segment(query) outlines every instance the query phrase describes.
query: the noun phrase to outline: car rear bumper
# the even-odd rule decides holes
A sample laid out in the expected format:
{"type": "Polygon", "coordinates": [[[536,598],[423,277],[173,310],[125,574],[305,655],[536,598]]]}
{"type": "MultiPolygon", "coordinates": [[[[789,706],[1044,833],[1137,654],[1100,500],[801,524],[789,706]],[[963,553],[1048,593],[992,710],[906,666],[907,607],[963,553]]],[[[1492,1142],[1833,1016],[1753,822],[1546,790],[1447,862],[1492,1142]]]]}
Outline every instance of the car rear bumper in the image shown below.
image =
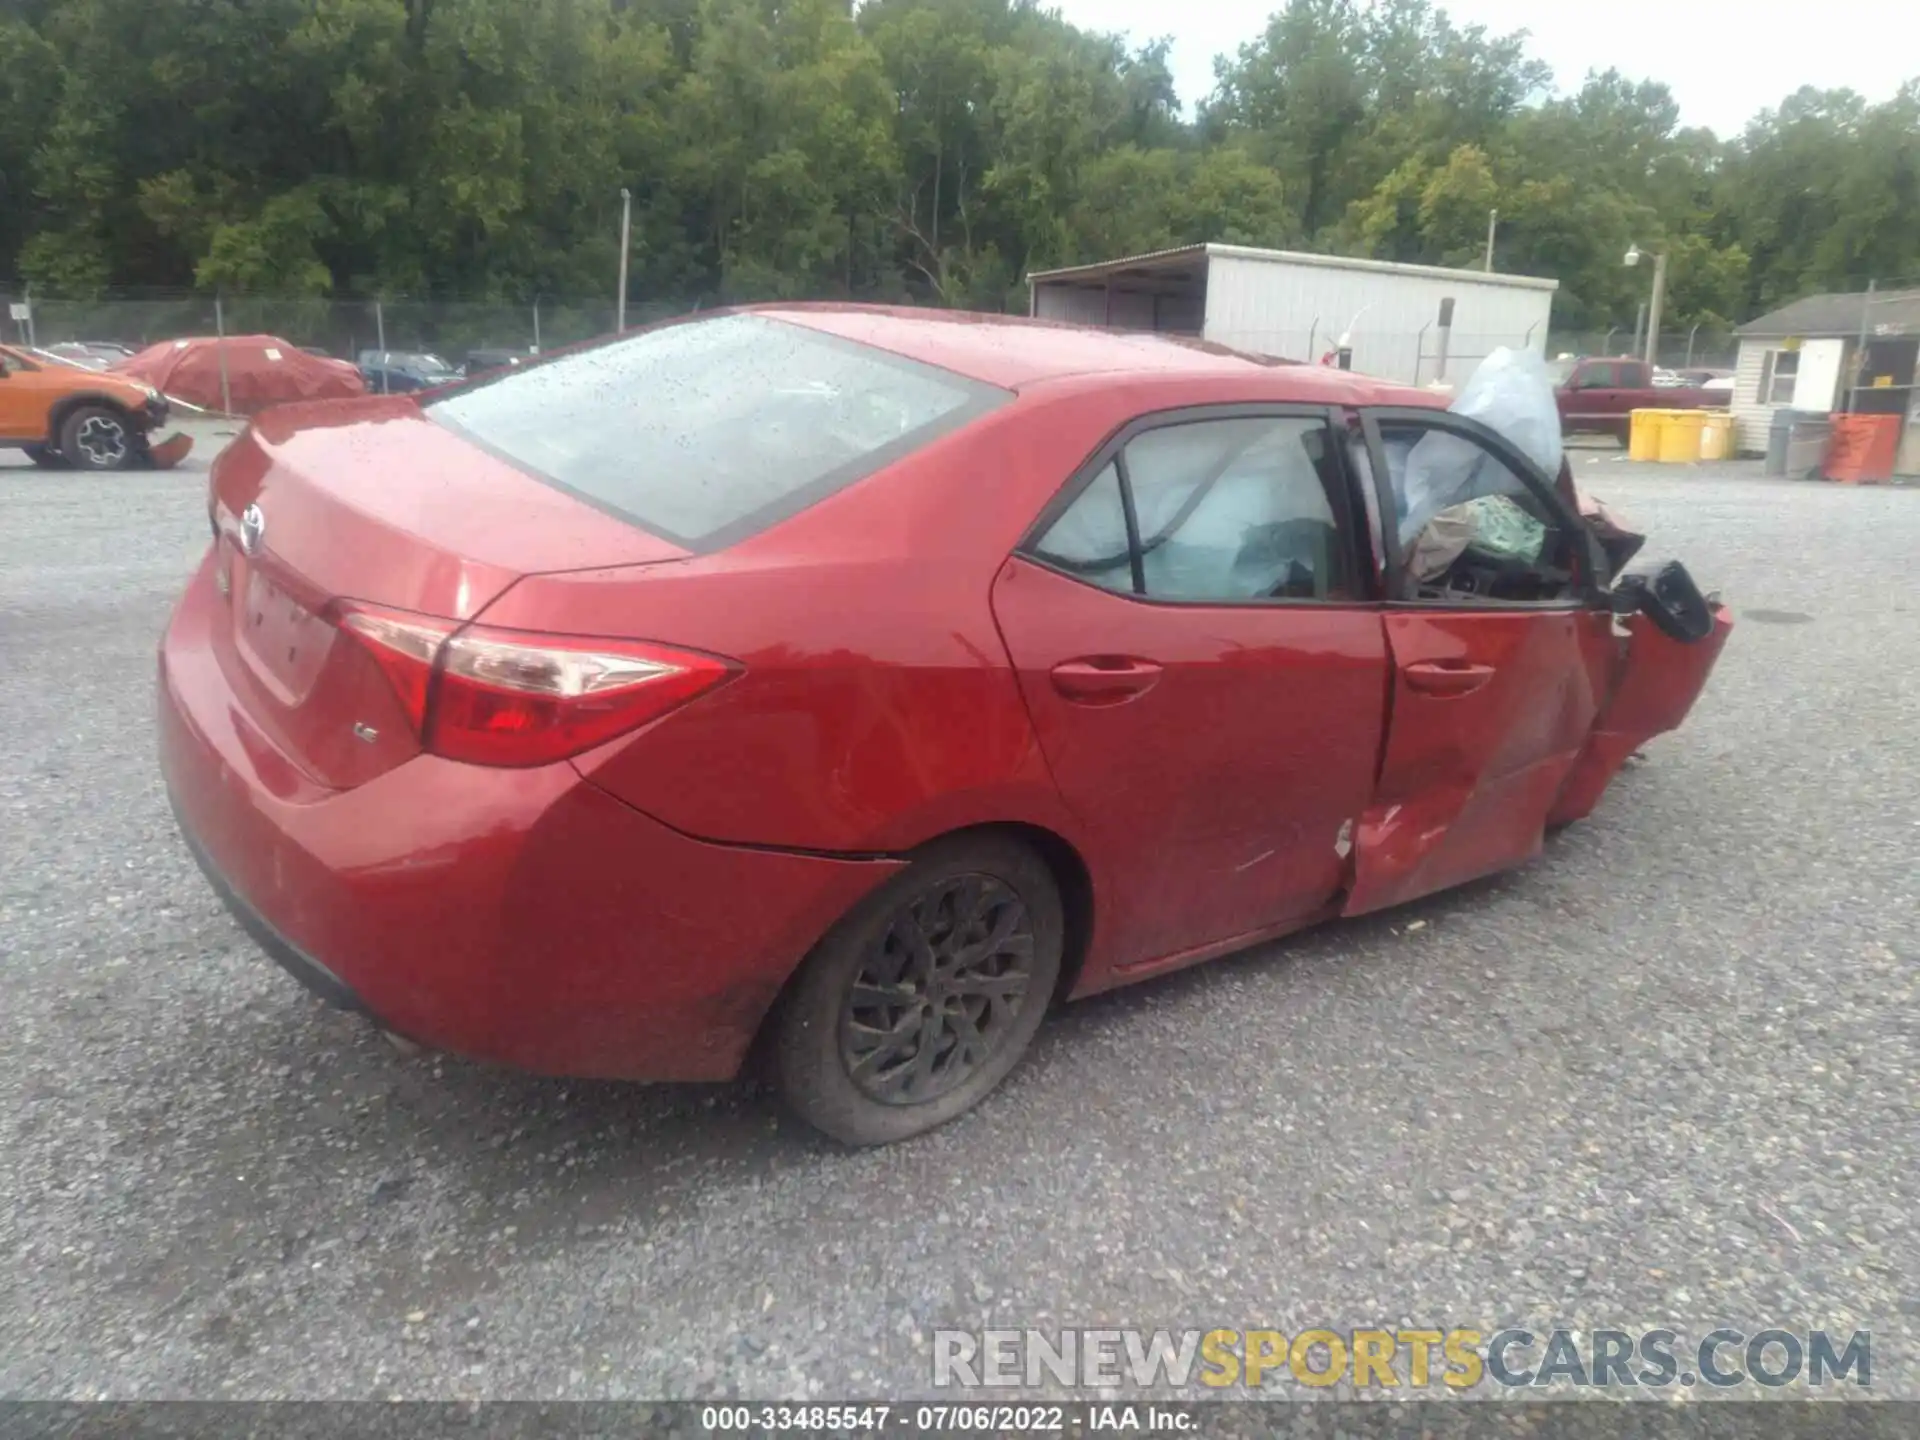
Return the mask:
{"type": "Polygon", "coordinates": [[[569,763],[526,770],[486,769],[421,755],[352,790],[328,790],[309,779],[247,719],[210,646],[213,624],[223,617],[204,566],[177,608],[161,647],[158,696],[161,766],[182,833],[215,888],[260,947],[317,993],[429,1046],[545,1073],[659,1080],[721,1079],[735,1073],[767,1008],[794,966],[833,921],[899,865],[707,844],[674,831],[591,785],[569,763]]]}

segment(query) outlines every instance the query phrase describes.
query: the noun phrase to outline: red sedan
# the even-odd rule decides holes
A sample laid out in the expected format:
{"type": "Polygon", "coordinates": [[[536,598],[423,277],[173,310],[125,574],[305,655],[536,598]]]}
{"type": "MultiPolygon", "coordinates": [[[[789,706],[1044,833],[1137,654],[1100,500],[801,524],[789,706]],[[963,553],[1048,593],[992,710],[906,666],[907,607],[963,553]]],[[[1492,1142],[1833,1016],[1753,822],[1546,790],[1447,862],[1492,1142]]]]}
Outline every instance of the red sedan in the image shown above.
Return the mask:
{"type": "Polygon", "coordinates": [[[850,1143],[896,1140],[962,1114],[1014,1067],[1050,1004],[1165,972],[1326,919],[1396,904],[1528,860],[1549,827],[1587,814],[1624,758],[1691,708],[1731,624],[1675,567],[1625,580],[1572,495],[1495,434],[1413,392],[1320,367],[1275,364],[1173,340],[938,312],[780,305],[669,324],[443,393],[288,407],[265,414],[213,466],[211,545],[173,614],[159,657],[161,761],[184,835],[219,892],[263,948],[314,989],[421,1043],[547,1073],[674,1080],[720,1080],[762,1053],[799,1114],[850,1143]]]}

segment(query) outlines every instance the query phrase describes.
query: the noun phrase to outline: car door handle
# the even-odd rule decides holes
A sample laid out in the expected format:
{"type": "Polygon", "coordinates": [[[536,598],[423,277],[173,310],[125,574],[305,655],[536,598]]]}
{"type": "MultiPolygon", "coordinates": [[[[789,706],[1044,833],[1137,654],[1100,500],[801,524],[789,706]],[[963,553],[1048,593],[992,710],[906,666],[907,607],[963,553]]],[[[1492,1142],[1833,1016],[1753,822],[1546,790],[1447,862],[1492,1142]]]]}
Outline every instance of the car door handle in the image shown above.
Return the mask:
{"type": "Polygon", "coordinates": [[[1417,661],[1406,666],[1401,671],[1410,689],[1430,694],[1454,696],[1470,693],[1484,686],[1495,674],[1494,667],[1458,660],[1417,661]]]}
{"type": "Polygon", "coordinates": [[[1056,690],[1068,699],[1089,704],[1114,704],[1133,698],[1152,688],[1162,675],[1162,666],[1152,661],[1126,656],[1094,656],[1063,662],[1051,668],[1051,679],[1056,690]]]}

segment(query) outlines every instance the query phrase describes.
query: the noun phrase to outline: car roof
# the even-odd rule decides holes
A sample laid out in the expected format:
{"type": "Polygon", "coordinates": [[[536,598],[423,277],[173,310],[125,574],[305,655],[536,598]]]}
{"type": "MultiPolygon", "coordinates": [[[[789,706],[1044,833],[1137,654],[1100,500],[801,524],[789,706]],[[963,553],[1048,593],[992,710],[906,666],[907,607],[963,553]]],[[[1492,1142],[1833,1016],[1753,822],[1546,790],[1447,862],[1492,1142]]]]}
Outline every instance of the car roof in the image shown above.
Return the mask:
{"type": "Polygon", "coordinates": [[[744,309],[868,345],[1007,389],[1018,390],[1074,377],[1195,379],[1211,375],[1242,380],[1255,375],[1271,377],[1313,403],[1356,405],[1406,403],[1422,392],[1345,371],[1252,355],[1187,337],[1107,330],[1025,317],[958,311],[833,303],[804,304],[778,303],[744,309]]]}

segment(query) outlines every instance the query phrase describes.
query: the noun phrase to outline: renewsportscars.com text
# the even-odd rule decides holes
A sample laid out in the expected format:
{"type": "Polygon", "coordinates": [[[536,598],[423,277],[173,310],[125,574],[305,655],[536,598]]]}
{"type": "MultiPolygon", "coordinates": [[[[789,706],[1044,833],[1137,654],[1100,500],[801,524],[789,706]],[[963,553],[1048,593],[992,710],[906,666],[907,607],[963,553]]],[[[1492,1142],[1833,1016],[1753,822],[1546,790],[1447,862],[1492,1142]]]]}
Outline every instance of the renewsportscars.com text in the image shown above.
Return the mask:
{"type": "Polygon", "coordinates": [[[1270,1329],[1157,1331],[1111,1329],[934,1331],[932,1380],[936,1388],[1187,1388],[1258,1388],[1288,1381],[1317,1389],[1348,1383],[1354,1388],[1470,1390],[1478,1386],[1620,1388],[1787,1386],[1872,1385],[1871,1333],[1715,1328],[1692,1342],[1673,1329],[1583,1331],[1438,1328],[1304,1330],[1291,1335],[1270,1329]]]}

